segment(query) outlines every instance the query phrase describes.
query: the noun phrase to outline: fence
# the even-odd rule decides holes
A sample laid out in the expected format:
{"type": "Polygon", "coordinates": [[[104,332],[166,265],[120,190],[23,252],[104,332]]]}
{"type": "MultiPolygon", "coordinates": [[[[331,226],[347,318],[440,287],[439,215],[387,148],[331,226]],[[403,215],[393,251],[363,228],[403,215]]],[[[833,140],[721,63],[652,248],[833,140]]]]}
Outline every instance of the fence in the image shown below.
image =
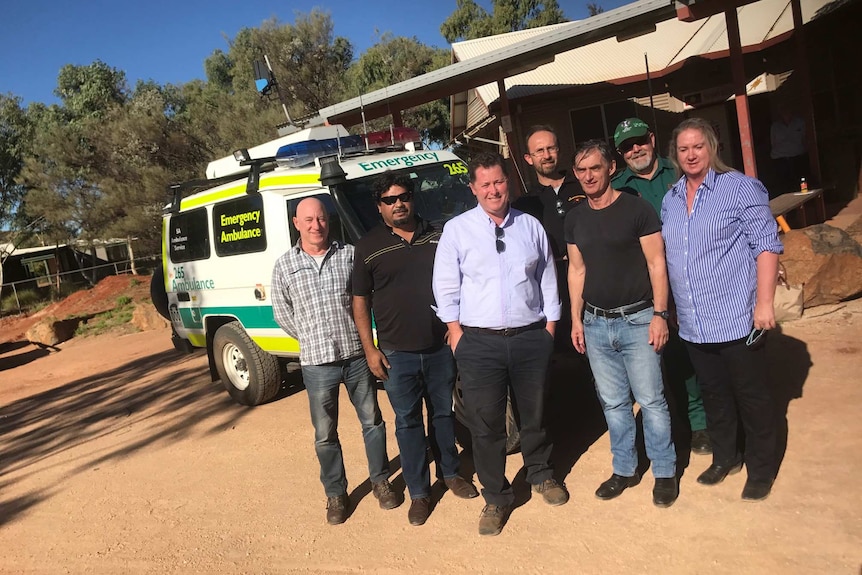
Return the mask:
{"type": "MultiPolygon", "coordinates": [[[[39,298],[35,301],[23,301],[19,295],[28,291],[41,291],[38,282],[48,279],[52,297],[56,295],[55,290],[57,285],[78,285],[88,283],[92,285],[105,277],[132,273],[132,260],[121,260],[68,271],[44,275],[37,278],[31,278],[3,284],[0,288],[0,313],[4,314],[10,312],[13,308],[7,304],[11,301],[10,295],[14,298],[14,307],[19,314],[40,301],[44,301],[44,298],[39,298]],[[12,294],[6,295],[10,287],[12,294]]],[[[151,275],[153,270],[161,264],[161,254],[134,258],[134,267],[138,274],[145,275],[151,275]]]]}

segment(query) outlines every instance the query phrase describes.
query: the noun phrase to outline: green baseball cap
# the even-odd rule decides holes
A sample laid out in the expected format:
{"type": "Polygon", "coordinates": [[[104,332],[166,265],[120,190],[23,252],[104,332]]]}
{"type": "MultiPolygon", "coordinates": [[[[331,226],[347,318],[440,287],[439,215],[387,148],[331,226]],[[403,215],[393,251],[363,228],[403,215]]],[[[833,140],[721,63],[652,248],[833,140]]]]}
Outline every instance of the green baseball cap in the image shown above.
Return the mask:
{"type": "Polygon", "coordinates": [[[622,143],[627,139],[641,137],[650,133],[650,128],[643,120],[636,118],[628,118],[619,123],[616,128],[614,134],[614,141],[615,147],[619,148],[622,143]]]}

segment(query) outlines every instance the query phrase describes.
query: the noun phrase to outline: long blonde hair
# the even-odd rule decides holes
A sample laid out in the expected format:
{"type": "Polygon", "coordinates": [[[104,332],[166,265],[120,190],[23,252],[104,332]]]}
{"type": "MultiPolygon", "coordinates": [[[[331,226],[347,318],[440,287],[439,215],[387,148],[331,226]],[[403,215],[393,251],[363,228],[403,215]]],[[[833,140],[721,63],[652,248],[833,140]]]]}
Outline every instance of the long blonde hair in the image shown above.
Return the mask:
{"type": "Polygon", "coordinates": [[[674,130],[670,141],[668,158],[670,158],[676,170],[677,175],[680,176],[682,172],[678,159],[676,150],[678,137],[683,131],[691,129],[700,131],[706,140],[709,151],[709,167],[719,174],[734,171],[734,169],[726,165],[721,159],[718,154],[719,144],[717,135],[711,124],[706,119],[694,117],[682,121],[674,130]]]}

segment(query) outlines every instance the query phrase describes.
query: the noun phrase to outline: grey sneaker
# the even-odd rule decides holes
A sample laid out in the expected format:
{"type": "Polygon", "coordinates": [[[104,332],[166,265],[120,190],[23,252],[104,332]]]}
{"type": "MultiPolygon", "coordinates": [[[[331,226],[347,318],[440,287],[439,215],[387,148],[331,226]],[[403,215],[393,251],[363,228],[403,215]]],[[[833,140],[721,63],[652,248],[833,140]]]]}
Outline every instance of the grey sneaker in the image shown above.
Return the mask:
{"type": "Polygon", "coordinates": [[[327,513],[326,515],[327,523],[331,525],[343,524],[347,520],[349,505],[349,498],[346,493],[341,495],[333,497],[327,497],[327,513]]]}
{"type": "Polygon", "coordinates": [[[507,506],[498,506],[491,504],[487,504],[483,509],[480,517],[479,526],[479,534],[486,536],[496,536],[501,532],[511,512],[511,507],[507,506]]]}
{"type": "Polygon", "coordinates": [[[402,502],[400,497],[392,490],[390,482],[385,479],[381,481],[372,483],[372,491],[374,496],[379,502],[380,508],[386,510],[392,509],[398,507],[402,502]]]}
{"type": "Polygon", "coordinates": [[[548,479],[540,483],[532,486],[534,492],[542,494],[544,500],[548,505],[557,506],[565,504],[569,498],[569,494],[564,485],[559,483],[553,479],[548,479]]]}

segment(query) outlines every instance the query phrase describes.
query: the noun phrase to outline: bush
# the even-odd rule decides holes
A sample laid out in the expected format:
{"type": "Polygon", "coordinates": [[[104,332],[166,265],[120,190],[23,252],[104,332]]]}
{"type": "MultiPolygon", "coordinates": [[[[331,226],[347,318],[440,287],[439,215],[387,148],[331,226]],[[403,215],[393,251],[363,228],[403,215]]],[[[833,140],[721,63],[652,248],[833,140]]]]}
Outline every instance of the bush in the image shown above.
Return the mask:
{"type": "Polygon", "coordinates": [[[17,300],[14,292],[7,295],[0,300],[0,309],[5,310],[16,310],[20,307],[22,309],[30,308],[43,301],[43,296],[37,290],[29,289],[17,291],[17,300]]]}
{"type": "Polygon", "coordinates": [[[124,295],[123,296],[119,296],[116,301],[117,308],[118,307],[123,307],[128,305],[132,302],[132,298],[130,296],[124,295]]]}

